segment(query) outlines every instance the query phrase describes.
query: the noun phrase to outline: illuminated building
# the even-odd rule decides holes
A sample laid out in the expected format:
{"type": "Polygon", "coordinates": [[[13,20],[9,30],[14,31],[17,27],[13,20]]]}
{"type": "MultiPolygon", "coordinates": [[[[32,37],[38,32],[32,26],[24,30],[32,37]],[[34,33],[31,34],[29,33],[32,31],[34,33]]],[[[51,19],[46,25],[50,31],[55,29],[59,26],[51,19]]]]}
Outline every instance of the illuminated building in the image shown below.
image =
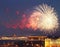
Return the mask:
{"type": "Polygon", "coordinates": [[[56,39],[51,39],[47,38],[46,40],[45,38],[45,47],[60,47],[60,38],[59,38],[55,40],[56,39]]]}

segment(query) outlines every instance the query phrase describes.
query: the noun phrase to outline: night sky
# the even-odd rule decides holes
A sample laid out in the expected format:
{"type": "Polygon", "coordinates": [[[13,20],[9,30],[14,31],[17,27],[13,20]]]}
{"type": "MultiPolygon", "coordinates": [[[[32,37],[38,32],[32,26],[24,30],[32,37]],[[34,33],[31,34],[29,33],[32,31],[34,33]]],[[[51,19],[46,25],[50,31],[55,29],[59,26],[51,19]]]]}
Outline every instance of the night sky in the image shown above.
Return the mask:
{"type": "MultiPolygon", "coordinates": [[[[29,35],[47,35],[47,34],[45,34],[39,30],[36,30],[35,31],[33,29],[24,28],[24,23],[26,19],[25,17],[28,13],[30,11],[29,9],[33,8],[34,6],[41,5],[41,4],[48,4],[50,6],[54,7],[54,8],[58,15],[58,18],[60,23],[60,0],[0,0],[0,36],[12,36],[13,34],[16,34],[17,36],[29,36],[29,35]],[[24,19],[22,20],[22,19],[24,19]],[[22,25],[20,26],[20,25],[22,25]],[[29,11],[28,10],[29,10],[29,11]],[[27,11],[28,11],[28,12],[27,11]]],[[[48,36],[57,36],[58,37],[60,36],[60,28],[58,29],[56,33],[53,33],[53,34],[48,34],[48,36]]],[[[27,17],[28,17],[28,16],[27,17]]]]}

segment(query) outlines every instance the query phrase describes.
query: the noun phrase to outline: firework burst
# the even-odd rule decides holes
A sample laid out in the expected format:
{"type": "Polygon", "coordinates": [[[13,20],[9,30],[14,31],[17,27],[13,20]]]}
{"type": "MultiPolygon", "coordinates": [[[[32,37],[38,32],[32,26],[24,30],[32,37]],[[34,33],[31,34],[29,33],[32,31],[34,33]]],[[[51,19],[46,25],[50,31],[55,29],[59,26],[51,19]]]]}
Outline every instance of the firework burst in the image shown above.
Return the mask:
{"type": "Polygon", "coordinates": [[[34,30],[39,29],[42,31],[46,32],[46,34],[48,30],[48,33],[53,32],[58,28],[58,20],[56,12],[55,12],[53,7],[52,9],[52,7],[45,4],[42,5],[40,5],[34,8],[33,13],[30,15],[29,20],[30,27],[34,29],[34,30]]]}

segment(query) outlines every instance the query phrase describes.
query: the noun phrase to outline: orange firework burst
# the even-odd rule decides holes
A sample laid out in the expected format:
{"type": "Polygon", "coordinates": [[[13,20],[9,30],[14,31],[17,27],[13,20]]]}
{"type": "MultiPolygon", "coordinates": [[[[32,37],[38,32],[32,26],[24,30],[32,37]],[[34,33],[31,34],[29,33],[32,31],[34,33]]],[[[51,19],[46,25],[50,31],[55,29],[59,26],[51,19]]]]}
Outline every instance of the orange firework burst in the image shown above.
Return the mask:
{"type": "Polygon", "coordinates": [[[39,17],[42,15],[38,12],[33,12],[35,13],[32,13],[31,17],[29,19],[30,27],[34,29],[35,31],[37,28],[38,23],[39,21],[39,17]]]}
{"type": "Polygon", "coordinates": [[[52,7],[45,4],[46,5],[42,4],[44,5],[38,5],[40,6],[36,7],[32,14],[30,16],[29,21],[31,28],[35,29],[33,30],[39,29],[46,32],[47,30],[49,34],[51,31],[54,32],[54,30],[58,28],[58,20],[56,12],[55,12],[53,7],[52,9],[52,7]]]}

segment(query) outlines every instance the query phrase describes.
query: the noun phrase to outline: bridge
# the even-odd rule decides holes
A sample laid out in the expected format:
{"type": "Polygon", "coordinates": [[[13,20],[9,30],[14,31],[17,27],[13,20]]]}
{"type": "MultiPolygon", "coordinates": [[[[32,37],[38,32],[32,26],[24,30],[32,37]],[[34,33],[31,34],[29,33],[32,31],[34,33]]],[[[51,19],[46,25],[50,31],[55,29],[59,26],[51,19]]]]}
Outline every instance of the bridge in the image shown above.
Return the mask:
{"type": "Polygon", "coordinates": [[[46,36],[27,36],[29,37],[23,36],[18,36],[8,37],[4,36],[6,37],[0,37],[0,40],[32,40],[30,41],[36,40],[40,40],[44,41],[46,37],[47,38],[46,36]]]}

